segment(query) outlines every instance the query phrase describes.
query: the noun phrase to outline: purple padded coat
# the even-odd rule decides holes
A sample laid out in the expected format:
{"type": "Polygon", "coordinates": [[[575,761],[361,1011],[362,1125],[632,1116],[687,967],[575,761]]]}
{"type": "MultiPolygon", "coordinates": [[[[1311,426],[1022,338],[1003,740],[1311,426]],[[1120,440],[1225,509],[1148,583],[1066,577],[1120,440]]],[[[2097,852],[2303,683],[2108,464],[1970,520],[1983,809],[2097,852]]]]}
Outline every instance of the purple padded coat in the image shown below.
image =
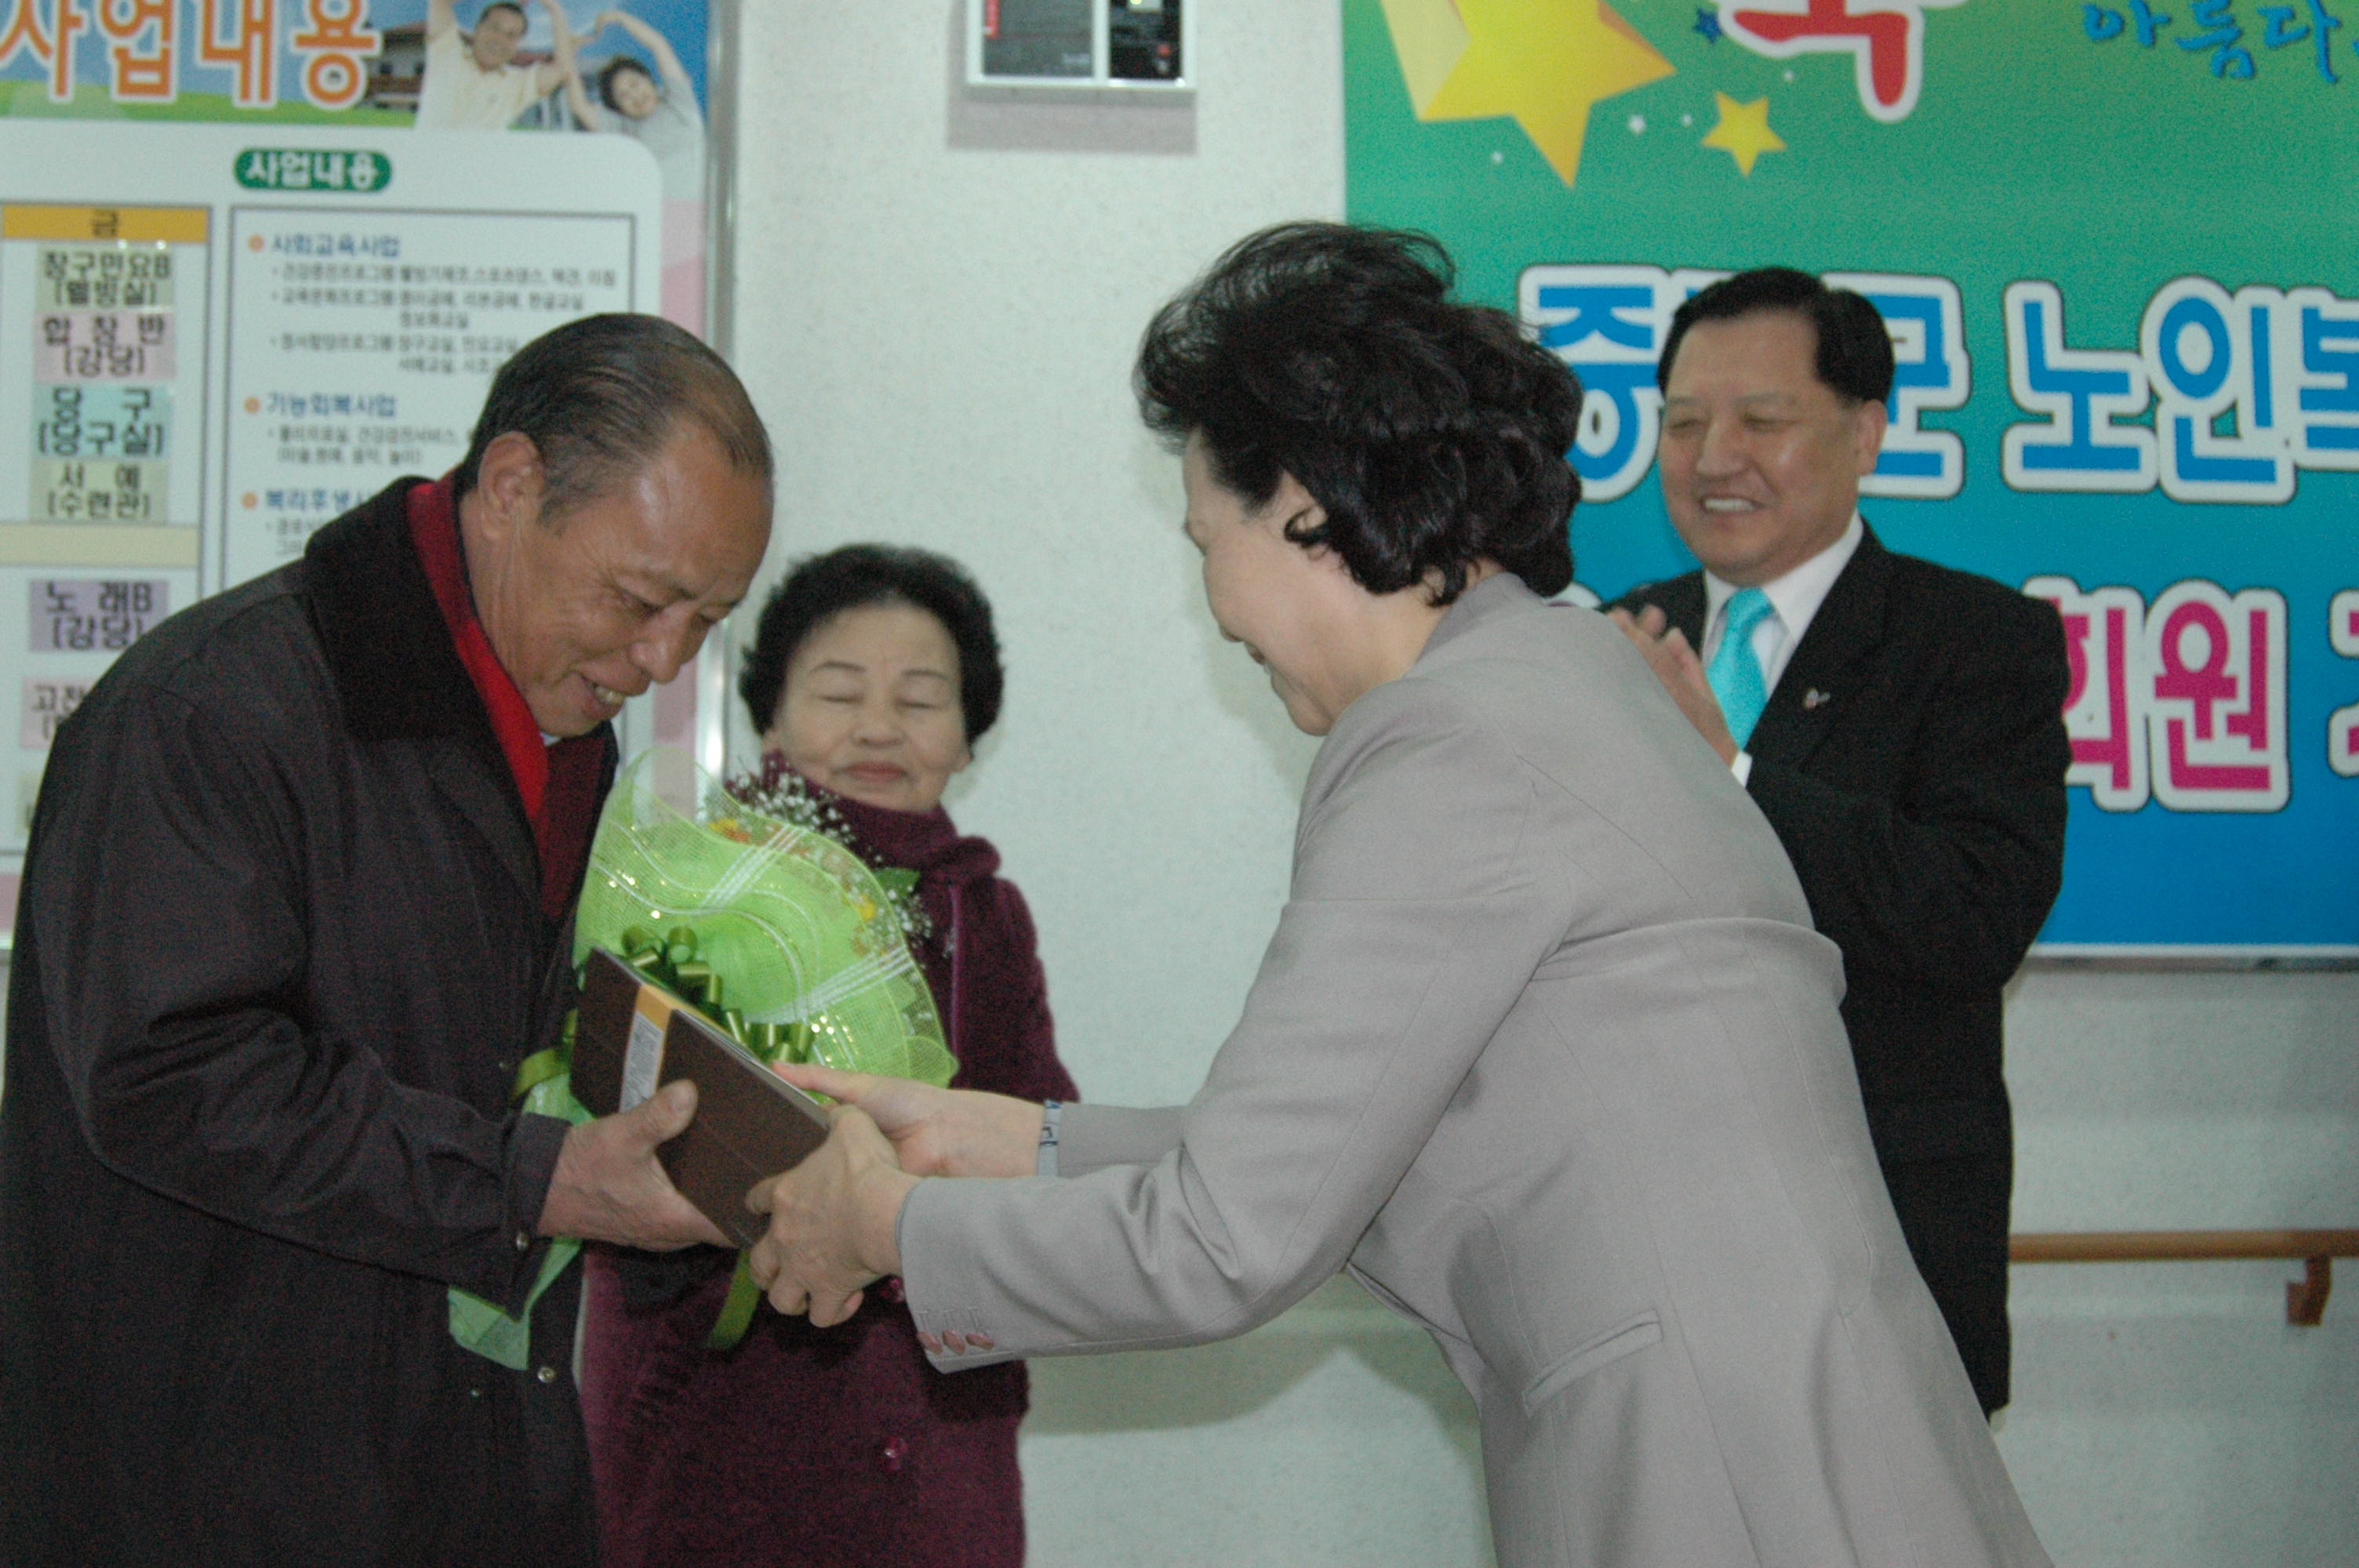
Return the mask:
{"type": "MultiPolygon", "coordinates": [[[[761,1307],[743,1342],[726,1353],[703,1348],[728,1287],[731,1255],[702,1248],[694,1260],[594,1249],[591,1260],[583,1393],[607,1568],[728,1563],[736,1568],[1014,1568],[1025,1556],[1016,1428],[1027,1408],[1027,1373],[1019,1363],[945,1376],[928,1366],[896,1280],[880,1281],[852,1320],[826,1330],[761,1307]]],[[[986,840],[960,836],[943,810],[914,815],[867,806],[811,788],[850,825],[854,847],[872,866],[914,869],[933,933],[915,946],[960,1069],[954,1084],[1032,1098],[1073,1098],[1076,1089],[1057,1056],[1034,928],[1025,903],[986,840]]]]}

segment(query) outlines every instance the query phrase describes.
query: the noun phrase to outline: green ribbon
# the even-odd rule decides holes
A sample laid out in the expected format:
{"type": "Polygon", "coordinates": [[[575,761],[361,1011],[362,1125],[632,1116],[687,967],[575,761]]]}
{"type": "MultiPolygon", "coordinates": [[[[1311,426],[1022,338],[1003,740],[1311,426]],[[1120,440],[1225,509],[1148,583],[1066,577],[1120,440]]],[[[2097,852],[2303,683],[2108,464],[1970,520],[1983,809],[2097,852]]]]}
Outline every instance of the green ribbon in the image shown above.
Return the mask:
{"type": "MultiPolygon", "coordinates": [[[[518,1312],[511,1314],[497,1303],[454,1286],[448,1291],[449,1328],[457,1344],[513,1370],[525,1370],[530,1364],[530,1315],[537,1302],[580,1254],[582,1241],[572,1238],[552,1238],[535,1281],[518,1312]]],[[[556,1117],[576,1125],[592,1119],[571,1095],[568,1067],[573,1020],[569,1017],[560,1045],[536,1054],[519,1065],[512,1096],[527,1112],[556,1117]],[[555,1061],[555,1071],[547,1070],[545,1059],[555,1061]]]]}
{"type": "Polygon", "coordinates": [[[659,935],[643,926],[629,927],[621,935],[622,957],[643,977],[671,990],[756,1057],[767,1064],[810,1062],[810,1025],[797,1022],[748,1022],[741,1011],[725,1005],[724,979],[699,956],[701,942],[694,927],[680,924],[659,935]]]}
{"type": "MultiPolygon", "coordinates": [[[[621,941],[625,961],[644,977],[673,992],[766,1064],[810,1062],[815,1040],[835,1034],[839,1026],[823,1013],[809,1021],[749,1023],[740,1011],[726,1006],[724,978],[699,956],[701,941],[693,926],[679,924],[660,934],[638,925],[624,931],[621,941]]],[[[519,1311],[512,1314],[495,1303],[453,1286],[449,1292],[450,1328],[455,1342],[511,1369],[525,1370],[530,1364],[529,1319],[534,1304],[581,1252],[579,1238],[553,1238],[535,1281],[519,1311]]],[[[510,1098],[525,1110],[582,1124],[592,1118],[571,1093],[570,1071],[576,1015],[568,1015],[558,1044],[527,1056],[517,1065],[510,1098]]],[[[736,1346],[749,1328],[763,1294],[752,1277],[748,1255],[740,1251],[727,1298],[707,1340],[707,1348],[723,1352],[736,1346]]]]}
{"type": "MultiPolygon", "coordinates": [[[[558,1044],[527,1056],[518,1065],[511,1085],[510,1099],[529,1108],[538,1108],[529,1102],[532,1096],[542,1085],[562,1078],[566,1081],[559,1087],[566,1090],[566,1101],[571,1103],[570,1084],[571,1055],[578,1020],[578,1011],[569,1011],[561,1026],[558,1044]]],[[[571,1120],[587,1119],[587,1111],[571,1120]]]]}
{"type": "Polygon", "coordinates": [[[764,1293],[752,1276],[749,1252],[741,1250],[736,1260],[729,1292],[706,1341],[706,1348],[716,1351],[734,1349],[748,1330],[764,1293]]]}

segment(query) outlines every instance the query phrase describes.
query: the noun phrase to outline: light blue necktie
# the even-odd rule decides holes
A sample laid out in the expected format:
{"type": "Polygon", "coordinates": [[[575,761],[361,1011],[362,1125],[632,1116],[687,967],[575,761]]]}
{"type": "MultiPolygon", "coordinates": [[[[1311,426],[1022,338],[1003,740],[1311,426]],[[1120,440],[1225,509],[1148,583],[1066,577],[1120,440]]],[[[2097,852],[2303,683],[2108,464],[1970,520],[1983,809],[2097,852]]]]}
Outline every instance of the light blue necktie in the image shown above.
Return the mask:
{"type": "Polygon", "coordinates": [[[1731,735],[1740,749],[1745,747],[1767,704],[1767,695],[1762,670],[1753,646],[1753,632],[1775,609],[1761,588],[1746,586],[1734,594],[1725,604],[1723,629],[1718,646],[1706,670],[1707,680],[1720,704],[1731,735]]]}

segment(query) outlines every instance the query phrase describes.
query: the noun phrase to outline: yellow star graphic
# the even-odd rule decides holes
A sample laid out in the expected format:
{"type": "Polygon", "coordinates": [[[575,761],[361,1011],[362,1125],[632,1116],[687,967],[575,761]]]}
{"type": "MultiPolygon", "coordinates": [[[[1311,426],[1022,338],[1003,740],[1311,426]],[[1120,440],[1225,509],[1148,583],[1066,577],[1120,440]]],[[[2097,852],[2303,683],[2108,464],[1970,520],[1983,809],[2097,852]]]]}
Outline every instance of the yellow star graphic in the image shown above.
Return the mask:
{"type": "Polygon", "coordinates": [[[1458,11],[1468,36],[1463,52],[1432,97],[1418,112],[1428,121],[1512,116],[1568,188],[1575,182],[1592,105],[1674,72],[1671,64],[1602,0],[1458,0],[1458,11]]]}
{"type": "Polygon", "coordinates": [[[1765,96],[1749,103],[1741,103],[1723,93],[1714,92],[1720,119],[1712,131],[1702,138],[1702,145],[1725,150],[1734,158],[1741,174],[1748,178],[1758,157],[1762,153],[1786,150],[1786,145],[1768,126],[1768,99],[1765,96]]]}
{"type": "Polygon", "coordinates": [[[1381,0],[1396,54],[1410,94],[1413,110],[1421,114],[1466,49],[1467,33],[1454,0],[1381,0]]]}

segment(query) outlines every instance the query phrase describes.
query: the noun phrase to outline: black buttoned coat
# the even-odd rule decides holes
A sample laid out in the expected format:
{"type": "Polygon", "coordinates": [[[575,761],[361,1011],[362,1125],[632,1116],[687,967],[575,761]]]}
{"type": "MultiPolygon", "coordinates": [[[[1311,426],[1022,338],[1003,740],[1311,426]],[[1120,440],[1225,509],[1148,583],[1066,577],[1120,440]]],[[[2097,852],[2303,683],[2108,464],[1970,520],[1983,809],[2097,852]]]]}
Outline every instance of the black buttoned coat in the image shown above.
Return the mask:
{"type": "Polygon", "coordinates": [[[514,1372],[460,1347],[448,1332],[447,1288],[521,1303],[548,1245],[531,1237],[566,1128],[508,1108],[517,1060],[553,1040],[571,1001],[570,921],[543,914],[533,836],[483,704],[456,654],[409,536],[402,482],[319,532],[302,560],[173,617],[124,655],[59,731],[36,814],[16,925],[0,1124],[0,1560],[18,1568],[51,1563],[556,1564],[593,1561],[594,1536],[571,1359],[577,1271],[541,1299],[531,1367],[514,1372]]]}
{"type": "MultiPolygon", "coordinates": [[[[2002,989],[2021,963],[2060,889],[2070,747],[2060,715],[2070,678],[2060,622],[2053,608],[1989,579],[1886,550],[1869,529],[1794,650],[1749,741],[1750,792],[1791,860],[1818,928],[1842,948],[1847,989],[1843,1006],[1875,1146],[1906,1236],[1987,1410],[2008,1401],[2010,1349],[2006,1306],[2012,1132],[2002,1061],[2002,989]]],[[[1707,599],[1700,573],[1632,589],[1623,606],[1658,605],[1700,649],[1707,599]]]]}

